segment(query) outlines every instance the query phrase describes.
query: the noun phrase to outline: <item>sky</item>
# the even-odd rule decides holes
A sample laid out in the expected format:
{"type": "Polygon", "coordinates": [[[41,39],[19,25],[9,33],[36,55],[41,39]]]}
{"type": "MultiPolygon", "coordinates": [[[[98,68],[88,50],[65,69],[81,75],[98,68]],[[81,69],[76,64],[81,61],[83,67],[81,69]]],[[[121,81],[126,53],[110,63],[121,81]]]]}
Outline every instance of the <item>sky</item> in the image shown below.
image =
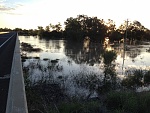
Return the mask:
{"type": "Polygon", "coordinates": [[[51,24],[55,25],[59,22],[63,25],[67,18],[74,17],[75,19],[78,15],[82,14],[86,15],[90,17],[97,17],[100,19],[104,19],[106,22],[108,19],[112,19],[115,23],[118,26],[125,22],[127,19],[132,22],[132,21],[136,20],[138,21],[147,28],[150,29],[150,17],[149,13],[150,9],[149,0],[0,0],[0,28],[8,28],[15,29],[13,28],[32,29],[37,29],[39,25],[44,27],[44,28],[51,23],[51,24]]]}

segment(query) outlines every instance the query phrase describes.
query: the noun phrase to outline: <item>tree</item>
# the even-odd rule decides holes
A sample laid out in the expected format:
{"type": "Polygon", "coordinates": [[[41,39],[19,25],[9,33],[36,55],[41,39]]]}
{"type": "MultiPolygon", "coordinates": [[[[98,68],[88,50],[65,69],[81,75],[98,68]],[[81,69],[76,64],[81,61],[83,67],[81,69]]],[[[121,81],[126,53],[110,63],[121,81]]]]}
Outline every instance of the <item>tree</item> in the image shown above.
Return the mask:
{"type": "Polygon", "coordinates": [[[90,40],[103,42],[106,35],[107,28],[106,27],[104,24],[103,20],[101,20],[96,17],[91,17],[93,18],[89,17],[85,20],[86,28],[85,27],[86,31],[86,35],[90,37],[92,39],[90,40]]]}
{"type": "Polygon", "coordinates": [[[98,91],[98,93],[103,93],[109,91],[111,90],[109,89],[115,89],[116,87],[116,75],[117,75],[115,71],[115,65],[111,63],[117,58],[117,55],[115,51],[105,51],[102,56],[104,65],[104,72],[103,85],[99,86],[98,91]]]}
{"type": "Polygon", "coordinates": [[[49,32],[50,31],[50,27],[48,26],[46,26],[45,31],[49,32]]]}
{"type": "Polygon", "coordinates": [[[122,36],[118,29],[116,30],[115,30],[111,33],[110,40],[111,42],[116,41],[117,41],[121,40],[122,36]]]}
{"type": "Polygon", "coordinates": [[[55,25],[55,29],[57,32],[61,32],[62,31],[62,27],[60,23],[59,21],[59,23],[55,25]]]}
{"type": "Polygon", "coordinates": [[[65,28],[66,37],[72,37],[72,39],[74,39],[83,40],[85,36],[91,37],[89,38],[93,41],[98,41],[102,42],[103,41],[105,36],[106,36],[106,32],[107,30],[106,25],[105,25],[103,20],[101,20],[96,17],[90,17],[83,15],[78,15],[77,18],[72,18],[72,17],[67,19],[65,23],[66,27],[65,28]]]}
{"type": "Polygon", "coordinates": [[[50,23],[49,27],[53,32],[54,30],[58,32],[62,32],[62,24],[61,26],[60,21],[58,24],[54,25],[50,23]]]}
{"type": "MultiPolygon", "coordinates": [[[[132,21],[134,22],[130,22],[127,28],[127,35],[128,33],[127,38],[129,39],[131,43],[135,40],[140,40],[144,39],[144,37],[146,34],[145,30],[146,32],[146,28],[138,21],[132,21]]],[[[120,26],[119,29],[119,30],[123,37],[125,37],[126,27],[127,26],[126,23],[126,22],[120,26]]]]}
{"type": "Polygon", "coordinates": [[[77,41],[81,40],[83,33],[82,35],[82,31],[80,23],[77,19],[78,18],[73,18],[71,17],[67,19],[65,23],[65,34],[67,38],[74,40],[79,40],[77,41]]]}
{"type": "Polygon", "coordinates": [[[116,26],[113,20],[109,19],[108,20],[107,24],[106,22],[107,29],[107,33],[108,37],[111,37],[112,33],[116,30],[116,26]]]}
{"type": "Polygon", "coordinates": [[[118,30],[120,33],[122,38],[126,36],[125,35],[127,28],[127,21],[123,21],[125,22],[119,26],[118,30]]]}
{"type": "MultiPolygon", "coordinates": [[[[122,37],[121,33],[120,33],[119,29],[116,29],[116,26],[114,21],[110,19],[109,18],[107,24],[106,22],[107,30],[107,35],[112,43],[114,41],[119,41],[122,37]]],[[[121,27],[122,33],[124,33],[124,29],[122,25],[121,27]]]]}
{"type": "Polygon", "coordinates": [[[43,35],[44,30],[42,26],[38,26],[38,35],[41,36],[43,35]]]}
{"type": "Polygon", "coordinates": [[[134,30],[136,33],[135,34],[135,38],[138,40],[142,40],[145,34],[145,27],[138,21],[134,21],[133,24],[134,30]]]}

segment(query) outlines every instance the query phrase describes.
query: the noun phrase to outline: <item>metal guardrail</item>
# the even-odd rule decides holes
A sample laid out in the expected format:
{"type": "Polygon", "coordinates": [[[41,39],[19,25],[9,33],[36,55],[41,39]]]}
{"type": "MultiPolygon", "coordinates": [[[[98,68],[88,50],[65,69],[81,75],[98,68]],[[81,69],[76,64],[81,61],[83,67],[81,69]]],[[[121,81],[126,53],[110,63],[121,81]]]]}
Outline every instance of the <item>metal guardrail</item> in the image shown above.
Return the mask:
{"type": "Polygon", "coordinates": [[[10,77],[9,89],[8,94],[6,110],[6,113],[28,113],[27,104],[25,89],[24,80],[22,69],[21,61],[20,50],[20,46],[18,36],[18,34],[16,38],[16,43],[14,53],[12,65],[10,77]]]}

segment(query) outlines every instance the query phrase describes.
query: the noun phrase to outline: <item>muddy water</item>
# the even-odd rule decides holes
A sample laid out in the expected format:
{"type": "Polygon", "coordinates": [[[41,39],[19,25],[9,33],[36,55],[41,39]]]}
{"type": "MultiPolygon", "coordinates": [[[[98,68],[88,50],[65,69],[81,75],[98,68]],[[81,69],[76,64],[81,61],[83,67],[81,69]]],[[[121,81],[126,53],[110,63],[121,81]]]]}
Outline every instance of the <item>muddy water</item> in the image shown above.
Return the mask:
{"type": "MultiPolygon", "coordinates": [[[[31,44],[33,48],[41,48],[42,50],[43,51],[36,52],[32,52],[22,51],[22,53],[26,55],[28,58],[24,63],[23,61],[23,67],[27,67],[30,68],[30,73],[31,79],[36,80],[40,80],[42,76],[46,77],[50,75],[54,79],[58,81],[64,82],[64,80],[67,87],[71,87],[71,92],[75,92],[76,91],[75,86],[73,89],[72,83],[69,82],[75,80],[71,79],[78,75],[95,75],[99,77],[97,78],[102,78],[104,69],[103,61],[101,56],[104,50],[115,50],[117,53],[117,59],[113,62],[116,66],[115,68],[118,76],[121,77],[128,74],[126,70],[138,68],[139,69],[149,69],[150,67],[150,59],[149,61],[150,55],[149,48],[150,46],[148,42],[140,45],[127,45],[127,49],[124,54],[123,47],[124,47],[122,43],[118,46],[111,45],[107,45],[107,47],[103,48],[103,46],[99,43],[92,43],[88,41],[86,41],[79,43],[70,42],[65,40],[49,40],[41,39],[38,37],[28,36],[30,37],[20,36],[19,37],[21,43],[23,42],[31,44]],[[63,79],[59,79],[63,77],[63,79]]],[[[87,94],[87,90],[85,90],[85,94],[87,94]]],[[[83,90],[82,88],[82,92],[83,94],[83,90]]]]}

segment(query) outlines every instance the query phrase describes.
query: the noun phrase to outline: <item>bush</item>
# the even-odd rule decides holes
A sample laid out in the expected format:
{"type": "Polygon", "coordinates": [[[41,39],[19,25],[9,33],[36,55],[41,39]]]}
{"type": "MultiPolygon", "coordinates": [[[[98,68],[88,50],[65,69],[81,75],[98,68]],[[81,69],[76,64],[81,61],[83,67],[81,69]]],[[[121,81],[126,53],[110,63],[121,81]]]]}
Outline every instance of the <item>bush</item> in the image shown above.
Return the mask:
{"type": "Polygon", "coordinates": [[[143,92],[139,94],[139,103],[140,107],[139,108],[139,113],[149,113],[150,109],[149,104],[150,106],[150,92],[143,92]]]}
{"type": "Polygon", "coordinates": [[[68,102],[64,103],[64,102],[59,105],[58,108],[60,112],[61,110],[61,113],[107,113],[105,107],[103,107],[101,103],[98,101],[91,101],[81,102],[77,101],[79,102],[68,102]]]}
{"type": "Polygon", "coordinates": [[[150,82],[150,70],[146,72],[144,76],[144,83],[149,84],[150,82]]]}
{"type": "Polygon", "coordinates": [[[138,102],[137,95],[134,94],[136,93],[128,92],[121,92],[111,91],[113,92],[108,93],[106,101],[107,108],[111,110],[114,110],[115,112],[124,111],[128,113],[137,113],[138,111],[138,102]],[[118,110],[120,111],[117,111],[118,110]]]}
{"type": "Polygon", "coordinates": [[[138,86],[142,86],[143,84],[142,80],[143,80],[144,75],[144,71],[142,70],[134,70],[131,75],[130,74],[127,78],[123,79],[122,84],[122,86],[125,86],[127,88],[134,89],[138,86]]]}
{"type": "Polygon", "coordinates": [[[121,109],[123,106],[123,104],[125,100],[124,96],[125,98],[125,93],[112,91],[113,92],[108,93],[106,101],[107,107],[110,109],[121,109]]]}
{"type": "MultiPolygon", "coordinates": [[[[123,109],[127,112],[133,113],[137,113],[138,111],[138,100],[136,96],[135,95],[131,95],[131,97],[128,97],[128,99],[126,98],[125,102],[123,104],[123,109]]],[[[130,96],[130,95],[129,95],[129,96],[130,96]]]]}
{"type": "Polygon", "coordinates": [[[117,55],[115,51],[105,51],[103,55],[102,56],[104,60],[104,64],[106,65],[110,65],[114,59],[115,60],[117,57],[117,55]]]}
{"type": "Polygon", "coordinates": [[[125,113],[125,111],[121,109],[117,109],[112,112],[114,113],[125,113]]]}

